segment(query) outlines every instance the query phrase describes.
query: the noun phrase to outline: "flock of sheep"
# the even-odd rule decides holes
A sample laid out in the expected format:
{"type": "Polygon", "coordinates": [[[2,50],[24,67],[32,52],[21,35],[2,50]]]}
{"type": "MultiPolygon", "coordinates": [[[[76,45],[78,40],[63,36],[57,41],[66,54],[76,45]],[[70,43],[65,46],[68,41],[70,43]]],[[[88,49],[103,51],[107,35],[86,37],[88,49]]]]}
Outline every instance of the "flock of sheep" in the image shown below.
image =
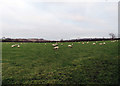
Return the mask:
{"type": "MultiPolygon", "coordinates": [[[[107,43],[105,42],[98,43],[98,41],[95,42],[91,44],[96,45],[97,44],[101,45],[105,45],[107,43]]],[[[60,49],[59,48],[59,47],[57,43],[56,44],[52,44],[54,50],[60,49]]],[[[68,47],[71,48],[72,48],[74,44],[72,42],[71,46],[69,43],[68,47]]],[[[84,43],[88,44],[89,42],[90,41],[86,42],[82,42],[81,44],[86,44],[84,43]]],[[[118,40],[112,40],[114,41],[110,41],[113,42],[118,42],[118,40]]],[[[78,43],[80,43],[79,41],[78,43]]],[[[62,43],[61,45],[63,45],[62,43]]]]}
{"type": "MultiPolygon", "coordinates": [[[[56,44],[52,44],[54,50],[60,49],[59,48],[58,43],[54,43],[56,44]]],[[[93,41],[92,45],[97,45],[95,44],[104,45],[107,43],[104,42],[98,43],[98,41],[94,42],[93,41]]],[[[13,48],[16,47],[20,48],[20,45],[19,44],[15,44],[10,46],[13,48]]],[[[66,46],[70,47],[68,48],[72,48],[74,44],[73,43],[66,46]]],[[[81,42],[81,44],[88,44],[89,42],[90,41],[86,42],[81,42]]],[[[114,40],[110,42],[115,42],[119,40],[114,40]]],[[[65,44],[62,43],[59,45],[63,46],[65,44]]],[[[47,45],[46,42],[45,45],[47,45]]],[[[80,43],[79,41],[78,43],[80,43]]],[[[22,44],[22,43],[21,42],[21,44],[22,44]]]]}
{"type": "Polygon", "coordinates": [[[12,49],[14,47],[16,47],[20,48],[20,45],[18,44],[14,44],[16,45],[11,45],[12,49]]]}
{"type": "MultiPolygon", "coordinates": [[[[105,45],[106,43],[104,41],[103,43],[99,43],[99,45],[105,45]]],[[[93,43],[93,45],[96,45],[96,43],[93,43]]]]}
{"type": "MultiPolygon", "coordinates": [[[[58,43],[54,43],[56,44],[52,44],[54,50],[55,50],[59,49],[58,43]]],[[[73,44],[72,42],[72,45],[68,45],[68,47],[72,48],[73,44]]],[[[63,45],[62,43],[61,46],[63,45]]]]}

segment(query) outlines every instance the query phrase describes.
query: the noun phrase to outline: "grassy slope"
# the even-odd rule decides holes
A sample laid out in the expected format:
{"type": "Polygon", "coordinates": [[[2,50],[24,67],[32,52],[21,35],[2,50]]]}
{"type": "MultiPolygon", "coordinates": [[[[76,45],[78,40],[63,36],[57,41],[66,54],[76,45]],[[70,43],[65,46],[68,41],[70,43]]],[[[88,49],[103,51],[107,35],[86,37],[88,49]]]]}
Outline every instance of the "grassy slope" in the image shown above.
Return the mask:
{"type": "Polygon", "coordinates": [[[51,43],[47,43],[47,45],[44,45],[44,43],[26,43],[21,45],[21,48],[11,48],[10,45],[15,43],[3,43],[2,55],[3,77],[3,84],[44,84],[48,83],[65,84],[71,83],[90,84],[117,84],[118,82],[118,43],[112,43],[108,41],[107,40],[106,45],[101,46],[97,44],[98,45],[92,45],[92,42],[83,45],[75,42],[73,48],[68,48],[67,45],[73,43],[64,43],[63,47],[61,45],[59,50],[53,50],[53,48],[51,45],[51,43]]]}

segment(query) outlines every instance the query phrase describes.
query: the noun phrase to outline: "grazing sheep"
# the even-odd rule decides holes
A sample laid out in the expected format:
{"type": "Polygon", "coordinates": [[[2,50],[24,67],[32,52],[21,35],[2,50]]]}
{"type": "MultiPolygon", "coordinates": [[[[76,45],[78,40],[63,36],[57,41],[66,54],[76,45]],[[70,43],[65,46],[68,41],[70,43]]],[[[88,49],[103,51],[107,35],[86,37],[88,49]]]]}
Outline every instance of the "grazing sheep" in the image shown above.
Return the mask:
{"type": "Polygon", "coordinates": [[[20,45],[16,46],[19,48],[20,48],[20,45]]]}
{"type": "Polygon", "coordinates": [[[99,43],[99,45],[102,45],[102,43],[99,43]]]}
{"type": "Polygon", "coordinates": [[[84,42],[81,43],[84,44],[84,42]]]}
{"type": "Polygon", "coordinates": [[[72,45],[68,45],[68,47],[72,48],[72,45]]]}
{"type": "Polygon", "coordinates": [[[52,44],[53,47],[55,47],[55,44],[52,44]]]}
{"type": "Polygon", "coordinates": [[[87,44],[89,43],[88,41],[87,44]]]}
{"type": "Polygon", "coordinates": [[[11,45],[12,48],[16,46],[15,45],[11,45]]]}
{"type": "Polygon", "coordinates": [[[93,45],[96,45],[96,43],[93,43],[93,45]]]}
{"type": "Polygon", "coordinates": [[[56,44],[52,44],[53,47],[58,46],[57,42],[56,44]]]}
{"type": "Polygon", "coordinates": [[[107,43],[103,42],[103,46],[104,45],[107,43]]]}
{"type": "Polygon", "coordinates": [[[57,46],[52,49],[56,50],[60,48],[59,47],[57,46]]]}
{"type": "Polygon", "coordinates": [[[54,44],[51,45],[54,46],[54,44]]]}
{"type": "Polygon", "coordinates": [[[72,47],[74,45],[72,42],[72,47]]]}

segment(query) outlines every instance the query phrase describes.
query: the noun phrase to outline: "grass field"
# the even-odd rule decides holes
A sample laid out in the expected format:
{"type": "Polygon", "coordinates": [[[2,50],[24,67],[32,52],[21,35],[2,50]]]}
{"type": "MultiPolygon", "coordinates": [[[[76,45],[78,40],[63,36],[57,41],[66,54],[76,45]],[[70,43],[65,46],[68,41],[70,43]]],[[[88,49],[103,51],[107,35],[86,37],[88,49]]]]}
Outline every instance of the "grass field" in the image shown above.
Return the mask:
{"type": "Polygon", "coordinates": [[[76,42],[74,42],[74,44],[73,48],[68,48],[67,46],[68,44],[72,44],[71,42],[63,43],[65,45],[61,46],[58,42],[60,48],[57,50],[53,50],[52,43],[46,43],[48,45],[45,45],[45,43],[23,43],[24,44],[17,43],[2,43],[2,79],[3,85],[8,84],[118,84],[118,77],[119,79],[118,72],[118,56],[119,58],[118,51],[118,42],[105,41],[107,45],[101,45],[97,44],[102,42],[100,41],[99,41],[96,45],[92,45],[93,42],[89,42],[89,44],[83,44],[76,42]],[[11,44],[20,44],[21,46],[20,48],[14,47],[16,48],[11,48],[11,44]]]}

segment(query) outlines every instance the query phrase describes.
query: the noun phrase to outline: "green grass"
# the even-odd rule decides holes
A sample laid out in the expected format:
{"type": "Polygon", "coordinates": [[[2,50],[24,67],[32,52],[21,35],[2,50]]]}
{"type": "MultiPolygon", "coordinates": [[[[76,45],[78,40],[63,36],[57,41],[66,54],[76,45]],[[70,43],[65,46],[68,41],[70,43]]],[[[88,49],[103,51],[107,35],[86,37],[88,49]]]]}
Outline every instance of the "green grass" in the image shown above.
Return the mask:
{"type": "Polygon", "coordinates": [[[92,45],[93,41],[88,44],[83,44],[75,42],[73,48],[68,48],[67,45],[73,43],[63,43],[65,45],[61,46],[60,44],[62,43],[59,43],[59,47],[61,47],[57,50],[53,50],[52,43],[47,43],[47,46],[43,43],[23,43],[20,48],[11,48],[11,45],[17,43],[2,43],[2,79],[3,85],[8,84],[118,84],[118,77],[119,79],[118,72],[118,61],[119,57],[118,52],[118,42],[113,43],[109,41],[105,41],[107,45],[101,45],[101,46],[97,43],[96,45],[92,45]]]}

